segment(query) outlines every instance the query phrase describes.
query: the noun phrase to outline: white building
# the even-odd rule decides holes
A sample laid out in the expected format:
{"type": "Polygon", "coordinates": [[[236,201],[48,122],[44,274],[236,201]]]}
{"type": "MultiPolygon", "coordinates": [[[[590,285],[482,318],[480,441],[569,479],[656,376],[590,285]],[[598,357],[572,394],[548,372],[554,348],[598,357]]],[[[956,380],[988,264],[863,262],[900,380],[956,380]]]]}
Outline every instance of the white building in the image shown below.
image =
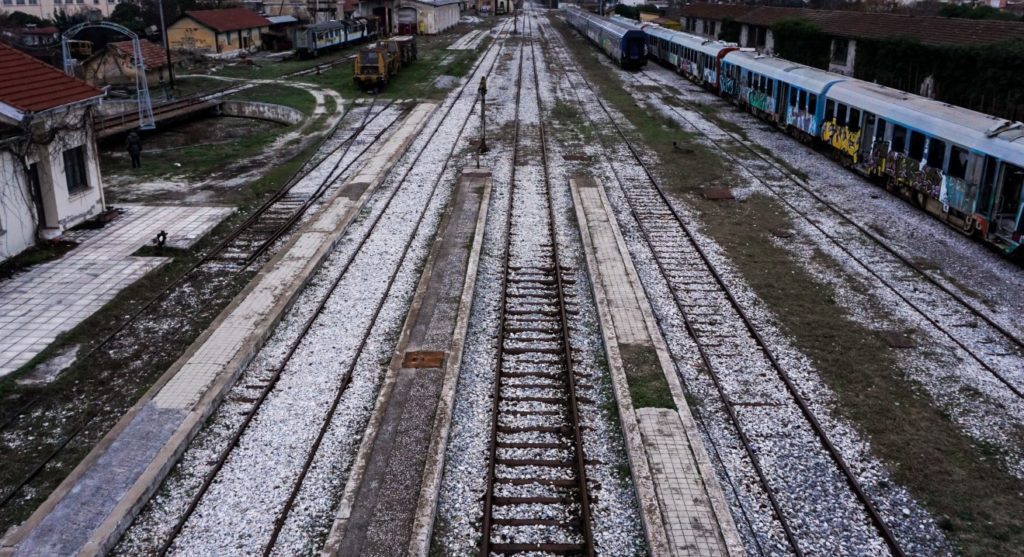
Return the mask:
{"type": "Polygon", "coordinates": [[[0,261],[6,260],[32,246],[40,239],[57,237],[67,229],[101,213],[105,205],[90,107],[104,94],[100,90],[0,42],[0,261]]]}
{"type": "Polygon", "coordinates": [[[464,0],[402,0],[398,13],[398,19],[399,33],[408,34],[439,34],[458,24],[461,14],[461,8],[464,0]]]}
{"type": "Polygon", "coordinates": [[[0,12],[10,12],[17,11],[36,16],[43,19],[53,19],[54,11],[62,11],[69,14],[89,10],[99,10],[105,18],[112,13],[116,5],[125,0],[0,0],[0,12]]]}

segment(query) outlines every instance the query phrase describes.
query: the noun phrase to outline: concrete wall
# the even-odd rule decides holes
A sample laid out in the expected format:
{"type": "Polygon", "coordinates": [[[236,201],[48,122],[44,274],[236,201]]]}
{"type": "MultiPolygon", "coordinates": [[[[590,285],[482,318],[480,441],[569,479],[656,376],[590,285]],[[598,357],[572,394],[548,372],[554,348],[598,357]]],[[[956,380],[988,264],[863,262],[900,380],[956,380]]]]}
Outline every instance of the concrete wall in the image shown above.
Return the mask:
{"type": "Polygon", "coordinates": [[[415,6],[419,11],[419,32],[422,34],[436,34],[441,33],[454,26],[458,23],[460,16],[459,4],[453,4],[436,7],[428,5],[416,4],[415,6]]]}
{"type": "Polygon", "coordinates": [[[32,246],[35,241],[35,216],[26,178],[20,165],[13,154],[7,151],[0,150],[0,261],[6,260],[32,246]]]}
{"type": "Polygon", "coordinates": [[[224,101],[220,108],[224,115],[229,116],[259,119],[271,121],[287,125],[293,125],[298,123],[304,118],[304,114],[300,111],[290,107],[273,104],[245,101],[224,101]]]}
{"type": "MultiPolygon", "coordinates": [[[[105,203],[94,133],[90,125],[86,130],[58,131],[49,144],[32,146],[22,165],[10,152],[0,153],[0,224],[4,231],[0,236],[0,259],[11,257],[34,244],[37,228],[45,238],[57,237],[66,230],[102,212],[105,208],[105,203]],[[84,147],[86,188],[73,194],[69,192],[64,163],[64,152],[78,147],[84,147]],[[39,179],[42,214],[39,213],[32,198],[25,166],[36,164],[39,179]]],[[[85,114],[85,109],[81,108],[50,116],[37,117],[37,126],[57,129],[77,125],[84,119],[91,122],[91,115],[85,114]]]]}

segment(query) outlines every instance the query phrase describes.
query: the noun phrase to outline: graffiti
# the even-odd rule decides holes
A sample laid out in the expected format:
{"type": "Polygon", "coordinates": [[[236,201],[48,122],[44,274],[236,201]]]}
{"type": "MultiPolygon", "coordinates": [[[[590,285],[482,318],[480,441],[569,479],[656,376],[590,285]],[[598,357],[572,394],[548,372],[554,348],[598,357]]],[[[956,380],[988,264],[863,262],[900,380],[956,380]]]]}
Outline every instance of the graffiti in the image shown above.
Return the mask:
{"type": "Polygon", "coordinates": [[[728,95],[736,95],[736,80],[732,78],[728,77],[723,77],[721,87],[723,92],[728,95]]]}
{"type": "Polygon", "coordinates": [[[747,101],[752,107],[765,112],[774,113],[775,107],[775,102],[771,95],[764,92],[751,89],[747,93],[747,101]]]}
{"type": "Polygon", "coordinates": [[[786,118],[787,124],[797,128],[812,136],[817,136],[817,124],[814,116],[808,112],[791,107],[788,112],[786,118]]]}
{"type": "Polygon", "coordinates": [[[717,83],[717,72],[712,68],[705,68],[703,74],[703,78],[705,83],[713,83],[711,84],[717,83]]]}
{"type": "Polygon", "coordinates": [[[977,185],[973,184],[969,184],[966,180],[946,175],[942,177],[939,201],[943,203],[944,207],[958,211],[959,213],[968,214],[973,212],[978,190],[977,185]]]}
{"type": "Polygon", "coordinates": [[[822,124],[821,135],[822,140],[841,152],[851,157],[854,164],[858,163],[858,159],[861,137],[864,130],[852,131],[847,127],[838,125],[837,121],[833,119],[822,124]]]}
{"type": "Polygon", "coordinates": [[[942,174],[939,169],[929,167],[921,162],[911,158],[903,153],[888,151],[880,162],[880,172],[891,176],[897,184],[923,193],[935,199],[940,199],[942,184],[942,174]]]}

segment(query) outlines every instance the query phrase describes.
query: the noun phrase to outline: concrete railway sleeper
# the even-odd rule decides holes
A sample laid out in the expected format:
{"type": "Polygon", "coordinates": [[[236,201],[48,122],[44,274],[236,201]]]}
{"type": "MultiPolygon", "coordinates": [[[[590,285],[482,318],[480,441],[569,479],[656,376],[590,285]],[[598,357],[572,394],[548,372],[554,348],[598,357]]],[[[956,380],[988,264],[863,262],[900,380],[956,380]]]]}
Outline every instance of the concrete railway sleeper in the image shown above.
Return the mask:
{"type": "Polygon", "coordinates": [[[493,398],[491,433],[480,547],[480,555],[532,552],[594,556],[590,496],[579,406],[585,401],[577,395],[578,381],[573,350],[570,341],[571,318],[576,301],[565,288],[573,273],[560,265],[549,176],[543,118],[534,126],[523,126],[519,117],[524,79],[531,79],[538,106],[540,101],[534,41],[528,38],[531,76],[523,76],[524,51],[520,57],[515,105],[517,118],[513,134],[513,162],[509,200],[501,303],[499,307],[498,361],[493,398]],[[517,169],[540,165],[543,181],[517,176],[517,169]],[[543,221],[543,236],[539,236],[538,221],[543,221]]]}
{"type": "MultiPolygon", "coordinates": [[[[598,119],[616,135],[614,142],[602,136],[601,143],[627,202],[631,214],[638,224],[644,240],[654,255],[657,267],[671,288],[674,301],[683,317],[686,329],[697,345],[704,366],[714,382],[722,402],[767,495],[792,551],[799,555],[803,554],[801,541],[805,533],[799,524],[793,524],[794,512],[777,494],[785,490],[783,478],[768,472],[752,441],[752,435],[732,399],[739,392],[728,388],[722,378],[731,357],[741,352],[761,361],[757,367],[773,371],[784,387],[784,391],[820,445],[826,459],[830,459],[864,516],[891,554],[902,556],[905,552],[878,509],[827,434],[812,409],[741,305],[712,260],[698,242],[686,221],[677,211],[665,193],[660,183],[589,81],[579,71],[566,71],[566,75],[576,78],[572,88],[579,104],[583,104],[581,93],[587,93],[598,106],[599,115],[583,109],[592,126],[598,127],[598,119]],[[640,169],[639,175],[627,175],[614,161],[624,162],[628,157],[630,165],[640,169]],[[722,312],[734,321],[727,329],[722,326],[722,312]]],[[[555,57],[567,68],[575,65],[558,39],[560,52],[555,57]]],[[[755,376],[739,382],[758,380],[758,373],[748,373],[755,376]]]]}
{"type": "MultiPolygon", "coordinates": [[[[436,124],[421,148],[415,155],[380,209],[358,241],[342,268],[289,345],[283,359],[265,380],[258,395],[254,398],[240,426],[235,429],[215,459],[212,467],[206,471],[202,483],[189,499],[187,508],[177,518],[171,530],[160,545],[158,554],[163,555],[176,550],[176,541],[232,454],[269,395],[273,392],[287,365],[312,329],[317,319],[323,312],[332,295],[347,274],[349,268],[363,246],[371,237],[403,184],[411,180],[417,162],[432,145],[435,136],[467,90],[470,80],[467,80],[441,116],[436,118],[436,124]]],[[[361,334],[355,353],[342,376],[326,414],[298,474],[288,491],[288,496],[281,509],[274,512],[273,527],[261,551],[265,556],[272,553],[303,487],[303,483],[313,464],[320,446],[332,423],[340,402],[353,376],[354,369],[364,349],[387,297],[383,295],[374,306],[373,313],[361,334]]],[[[471,120],[471,112],[467,110],[447,152],[444,165],[433,180],[429,195],[430,201],[422,208],[412,234],[404,245],[399,261],[385,279],[384,292],[390,291],[416,237],[415,232],[427,214],[426,209],[437,195],[446,170],[466,126],[471,120]]],[[[485,52],[472,75],[487,75],[493,70],[496,55],[485,70],[483,62],[488,56],[485,52]]],[[[487,52],[498,47],[499,43],[493,43],[487,52]]]]}

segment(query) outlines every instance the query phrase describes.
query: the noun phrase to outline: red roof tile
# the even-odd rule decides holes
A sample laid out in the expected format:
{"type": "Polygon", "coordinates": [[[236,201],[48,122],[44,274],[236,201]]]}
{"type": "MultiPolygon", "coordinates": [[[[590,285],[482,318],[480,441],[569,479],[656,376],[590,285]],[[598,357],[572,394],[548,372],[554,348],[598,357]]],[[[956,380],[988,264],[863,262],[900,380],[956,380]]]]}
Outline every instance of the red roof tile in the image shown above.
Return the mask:
{"type": "Polygon", "coordinates": [[[227,9],[195,10],[186,11],[185,15],[206,26],[219,32],[270,26],[269,20],[245,8],[225,8],[227,9]]]}
{"type": "Polygon", "coordinates": [[[769,26],[783,19],[802,18],[813,22],[829,35],[850,38],[876,39],[902,37],[915,39],[924,44],[937,45],[960,45],[987,44],[1015,39],[1024,41],[1024,22],[992,20],[980,20],[881,13],[777,7],[694,4],[682,8],[682,16],[719,20],[729,17],[741,23],[759,26],[769,26]]]}
{"type": "Polygon", "coordinates": [[[23,53],[5,44],[0,43],[0,102],[11,106],[21,112],[39,112],[64,105],[102,96],[102,91],[77,78],[69,76],[56,68],[23,53]]]}
{"type": "MultiPolygon", "coordinates": [[[[165,67],[167,64],[167,58],[166,51],[161,47],[153,43],[147,39],[140,39],[140,48],[142,52],[143,60],[147,69],[153,69],[165,67]]],[[[121,41],[109,43],[107,46],[113,48],[130,57],[134,56],[132,41],[121,41]]]]}

